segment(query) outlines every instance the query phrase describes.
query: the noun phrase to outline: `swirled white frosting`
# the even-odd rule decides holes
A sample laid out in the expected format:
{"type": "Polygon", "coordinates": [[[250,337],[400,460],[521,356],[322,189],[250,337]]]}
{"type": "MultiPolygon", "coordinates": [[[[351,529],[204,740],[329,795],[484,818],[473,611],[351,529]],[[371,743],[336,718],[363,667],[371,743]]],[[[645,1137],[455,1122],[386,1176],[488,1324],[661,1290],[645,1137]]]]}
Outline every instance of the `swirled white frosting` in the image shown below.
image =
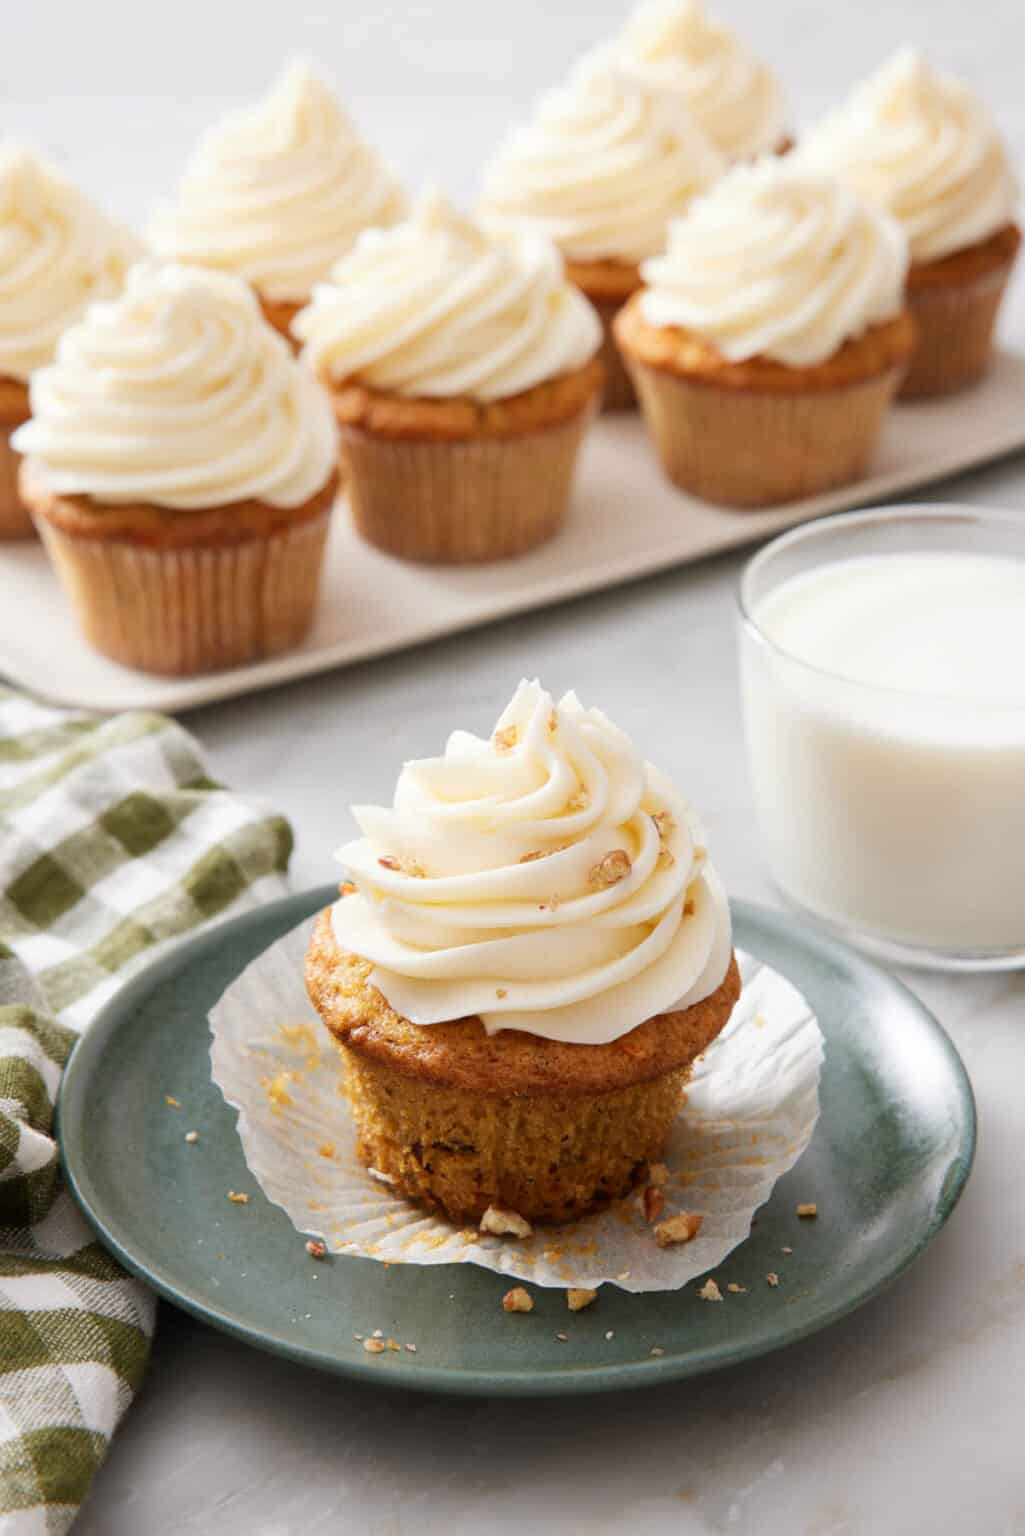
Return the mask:
{"type": "Polygon", "coordinates": [[[668,220],[684,211],[690,200],[722,174],[726,164],[678,100],[631,77],[602,53],[583,59],[566,86],[541,98],[531,122],[512,132],[485,174],[481,214],[491,224],[506,227],[527,224],[544,232],[572,261],[615,260],[632,264],[663,249],[668,220]]]}
{"type": "Polygon", "coordinates": [[[651,84],[680,96],[709,139],[731,160],[748,158],[778,149],[786,134],[785,103],[778,79],[731,30],[706,15],[700,0],[648,0],[637,7],[614,45],[617,57],[631,70],[651,84]]]}
{"type": "Polygon", "coordinates": [[[93,300],[112,296],[120,289],[128,266],[141,255],[141,247],[128,232],[114,225],[53,168],[21,146],[8,141],[0,145],[0,375],[26,381],[33,370],[52,360],[58,337],[93,300]]]}
{"type": "Polygon", "coordinates": [[[292,64],[265,102],[224,122],[202,139],[181,183],[175,204],[158,209],[149,231],[154,249],[166,259],[234,272],[249,281],[264,298],[301,303],[365,227],[394,223],[404,212],[404,199],[393,173],[360,137],[328,89],[304,64],[292,64]]]}
{"type": "Polygon", "coordinates": [[[984,105],[961,82],[932,72],[916,51],[904,48],[863,84],[844,106],[823,120],[801,143],[799,154],[804,161],[841,176],[896,217],[908,236],[914,262],[929,262],[988,238],[1014,220],[1019,192],[1003,143],[984,105]]]}
{"type": "Polygon", "coordinates": [[[571,692],[556,705],[537,682],[522,682],[488,741],[456,731],[441,758],[406,763],[391,808],[354,807],[363,837],[338,853],[359,890],[335,904],[332,925],[339,946],[373,961],[371,979],[397,1013],[422,1026],[478,1014],[490,1034],[507,1027],[554,1040],[595,1045],[611,1042],[656,1015],[701,1001],[722,985],[731,956],[731,922],[725,892],[705,856],[700,824],[666,777],[642,760],[628,738],[597,709],[585,709],[571,692]]]}
{"type": "Polygon", "coordinates": [[[31,419],[12,436],[13,447],[43,465],[48,486],[59,494],[84,494],[106,504],[145,502],[181,510],[218,506],[253,498],[284,509],[299,506],[323,488],[334,469],[337,446],[333,414],[324,392],[263,318],[253,293],[240,278],[190,268],[144,264],[131,269],[119,300],[92,305],[81,322],[62,335],[54,364],[35,372],[30,383],[31,419]]]}
{"type": "Polygon", "coordinates": [[[588,363],[600,346],[600,326],[592,307],[565,277],[561,258],[551,243],[533,234],[494,237],[457,213],[437,192],[425,194],[409,221],[390,229],[364,232],[353,251],[334,267],[330,283],[316,285],[312,305],[296,316],[292,330],[304,343],[303,358],[319,376],[333,381],[354,380],[381,391],[424,397],[467,397],[482,401],[507,397],[588,363]]]}
{"type": "Polygon", "coordinates": [[[852,189],[826,176],[798,166],[788,157],[737,166],[671,228],[667,252],[641,267],[646,286],[641,301],[642,316],[652,325],[681,327],[711,343],[727,360],[738,361],[760,356],[798,367],[818,364],[873,325],[891,320],[901,311],[908,260],[907,242],[898,224],[883,211],[862,201],[852,189]]]}

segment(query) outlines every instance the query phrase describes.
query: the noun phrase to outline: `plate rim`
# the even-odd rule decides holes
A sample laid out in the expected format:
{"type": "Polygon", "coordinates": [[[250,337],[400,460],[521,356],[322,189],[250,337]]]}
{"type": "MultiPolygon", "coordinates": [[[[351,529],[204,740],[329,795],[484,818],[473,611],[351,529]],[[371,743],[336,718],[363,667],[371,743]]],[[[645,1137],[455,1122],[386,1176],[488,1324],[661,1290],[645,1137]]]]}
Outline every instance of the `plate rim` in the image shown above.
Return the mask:
{"type": "Polygon", "coordinates": [[[61,1166],[73,1199],[100,1242],[127,1270],[181,1310],[243,1342],[284,1359],[343,1378],[422,1392],[462,1396],[555,1396],[635,1389],[700,1376],[772,1354],[832,1326],[871,1300],[899,1278],[932,1243],[957,1206],[972,1171],[977,1143],[977,1107],[970,1079],[953,1040],[936,1017],[904,983],[868,957],[786,913],[738,898],[731,902],[735,917],[751,920],[832,958],[848,970],[859,970],[886,985],[935,1037],[950,1070],[960,1111],[957,1124],[958,1142],[924,1234],[870,1285],[820,1308],[813,1317],[782,1324],[767,1340],[758,1343],[724,1340],[689,1353],[617,1363],[490,1371],[407,1362],[397,1356],[385,1376],[371,1360],[328,1355],[299,1341],[250,1326],[204,1294],[171,1278],[160,1263],[134,1252],[130,1237],[103,1213],[103,1200],[90,1181],[86,1155],[81,1147],[66,1148],[65,1125],[102,1060],[107,1044],[132,1013],[134,1003],[180,969],[185,956],[215,950],[256,921],[281,917],[281,933],[332,900],[338,887],[334,881],[264,903],[178,943],[121,987],[74,1045],[59,1086],[55,1114],[55,1130],[61,1166]]]}

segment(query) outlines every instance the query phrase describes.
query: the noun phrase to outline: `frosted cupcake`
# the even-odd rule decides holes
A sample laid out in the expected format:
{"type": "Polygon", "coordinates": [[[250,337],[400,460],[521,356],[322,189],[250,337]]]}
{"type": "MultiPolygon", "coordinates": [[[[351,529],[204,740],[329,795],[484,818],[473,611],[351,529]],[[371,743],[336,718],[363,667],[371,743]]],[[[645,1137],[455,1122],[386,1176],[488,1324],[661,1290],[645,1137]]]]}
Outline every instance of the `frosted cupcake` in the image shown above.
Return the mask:
{"type": "Polygon", "coordinates": [[[914,327],[902,299],[909,255],[899,224],[840,183],[796,165],[790,156],[736,167],[671,227],[667,253],[642,267],[645,289],[616,317],[617,336],[634,378],[647,423],[668,476],[683,488],[711,501],[750,507],[800,498],[858,477],[867,462],[914,345],[914,327]]]}
{"type": "Polygon", "coordinates": [[[77,319],[91,300],[112,296],[121,288],[127,267],[141,252],[133,237],[110,222],[52,167],[23,147],[8,141],[0,144],[0,539],[31,536],[33,526],[17,492],[18,458],[10,444],[10,435],[29,415],[28,381],[32,371],[52,361],[59,334],[77,319]]]}
{"type": "Polygon", "coordinates": [[[345,1058],[361,1158],[409,1198],[475,1224],[490,1205],[504,1205],[530,1221],[568,1221],[626,1193],[647,1162],[662,1154],[694,1060],[724,1026],[739,993],[727,898],[707,856],[700,822],[672,785],[603,714],[567,694],[558,704],[537,684],[523,682],[487,740],[455,731],[441,757],[404,765],[392,807],[354,808],[363,837],[339,851],[353,881],[317,921],[307,955],[307,991],[345,1058]]]}
{"type": "Polygon", "coordinates": [[[784,95],[775,75],[732,30],[706,14],[699,0],[648,0],[636,8],[612,48],[624,67],[654,87],[681,98],[702,131],[729,161],[748,160],[766,153],[783,153],[789,145],[784,95]]]}
{"type": "Polygon", "coordinates": [[[179,675],[238,664],[282,651],[300,641],[312,618],[329,513],[336,489],[336,431],[327,399],[278,334],[266,324],[251,290],[238,278],[186,268],[143,265],[132,268],[120,299],[94,305],[59,341],[55,362],[33,374],[30,387],[32,418],[15,433],[14,446],[24,456],[19,485],[88,640],[99,650],[127,666],[179,675]]]}
{"type": "Polygon", "coordinates": [[[932,72],[914,50],[902,50],[854,93],[848,102],[810,133],[800,152],[807,162],[841,175],[865,196],[881,204],[902,224],[911,245],[908,297],[920,337],[902,389],[903,396],[941,395],[980,377],[990,359],[996,317],[1021,240],[1016,218],[1018,191],[1004,145],[986,109],[962,83],[932,72]]]}
{"type": "Polygon", "coordinates": [[[266,100],[255,108],[227,119],[201,140],[186,171],[174,203],[158,210],[149,233],[154,250],[166,259],[226,271],[244,278],[257,292],[269,321],[287,337],[292,318],[364,228],[395,223],[404,212],[404,197],[392,172],[360,137],[326,86],[301,62],[290,67],[266,100]]]}
{"type": "Polygon", "coordinates": [[[592,308],[565,278],[557,250],[539,236],[492,237],[454,211],[440,195],[429,193],[408,221],[391,229],[366,232],[293,324],[305,362],[330,389],[342,435],[343,462],[357,531],[368,541],[393,554],[418,561],[465,562],[519,554],[551,536],[564,519],[578,447],[601,390],[600,327],[592,308]]]}
{"type": "Polygon", "coordinates": [[[615,313],[640,285],[639,263],[664,249],[667,225],[725,170],[725,162],[679,102],[630,77],[603,54],[582,61],[566,86],[542,98],[530,123],[512,133],[486,172],[481,209],[486,223],[497,228],[533,227],[554,242],[566,260],[568,276],[594,304],[604,323],[605,408],[620,409],[635,405],[634,394],[613,339],[611,324],[615,313]]]}

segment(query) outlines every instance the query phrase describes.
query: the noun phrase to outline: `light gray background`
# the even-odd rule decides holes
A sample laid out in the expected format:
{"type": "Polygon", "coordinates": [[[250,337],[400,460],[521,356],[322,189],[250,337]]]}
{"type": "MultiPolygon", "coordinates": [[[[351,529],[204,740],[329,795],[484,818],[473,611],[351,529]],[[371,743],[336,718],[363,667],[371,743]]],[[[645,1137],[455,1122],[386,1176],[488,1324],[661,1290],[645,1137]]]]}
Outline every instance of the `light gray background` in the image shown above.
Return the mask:
{"type": "MultiPolygon", "coordinates": [[[[275,1536],[348,1532],[387,1536],[477,1536],[477,1532],[753,1534],[768,1536],[1024,1536],[1021,1380],[1025,1377],[1025,1195],[1021,1173],[1025,1050],[1025,985],[1020,978],[958,979],[918,976],[912,982],[954,1035],[974,1078],[983,1122],[978,1164],[964,1204],[917,1269],[859,1315],[778,1357],[707,1380],[625,1397],[558,1403],[445,1402],[346,1386],[253,1353],[164,1307],[148,1381],[117,1440],[77,1528],[85,1536],[275,1536]]],[[[104,4],[0,0],[2,128],[46,148],[115,213],[135,221],[172,182],[195,135],[225,108],[252,100],[291,53],[306,51],[413,185],[433,176],[465,200],[473,196],[480,160],[532,98],[623,13],[616,0],[379,4],[118,0],[104,4]]],[[[286,810],[298,831],[297,883],[330,879],[350,800],[386,795],[402,757],[435,750],[451,725],[486,730],[520,674],[539,671],[552,689],[573,686],[608,712],[674,774],[707,816],[716,860],[735,893],[770,902],[742,760],[733,653],[733,592],[740,561],[730,557],[404,655],[190,716],[218,775],[286,810]]],[[[786,79],[798,128],[901,41],[916,40],[984,92],[1025,165],[1025,9],[1020,0],[774,0],[723,0],[722,6],[786,79]]],[[[1022,457],[943,486],[935,496],[1020,509],[1025,488],[1022,457]]],[[[1024,282],[1018,281],[1006,329],[1025,344],[1024,282]]]]}

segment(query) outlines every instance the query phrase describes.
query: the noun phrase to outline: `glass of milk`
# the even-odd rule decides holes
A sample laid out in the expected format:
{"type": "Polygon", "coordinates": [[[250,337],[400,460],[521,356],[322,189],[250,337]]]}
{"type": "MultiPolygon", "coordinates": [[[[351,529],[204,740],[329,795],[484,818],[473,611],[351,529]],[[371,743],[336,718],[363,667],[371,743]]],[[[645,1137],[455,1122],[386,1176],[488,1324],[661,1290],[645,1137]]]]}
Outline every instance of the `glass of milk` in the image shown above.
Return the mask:
{"type": "Polygon", "coordinates": [[[740,590],[740,671],[747,746],[756,807],[773,878],[786,899],[836,932],[892,960],[969,970],[1025,966],[1025,517],[953,506],[875,509],[816,521],[769,543],[746,566],[740,590]]]}

